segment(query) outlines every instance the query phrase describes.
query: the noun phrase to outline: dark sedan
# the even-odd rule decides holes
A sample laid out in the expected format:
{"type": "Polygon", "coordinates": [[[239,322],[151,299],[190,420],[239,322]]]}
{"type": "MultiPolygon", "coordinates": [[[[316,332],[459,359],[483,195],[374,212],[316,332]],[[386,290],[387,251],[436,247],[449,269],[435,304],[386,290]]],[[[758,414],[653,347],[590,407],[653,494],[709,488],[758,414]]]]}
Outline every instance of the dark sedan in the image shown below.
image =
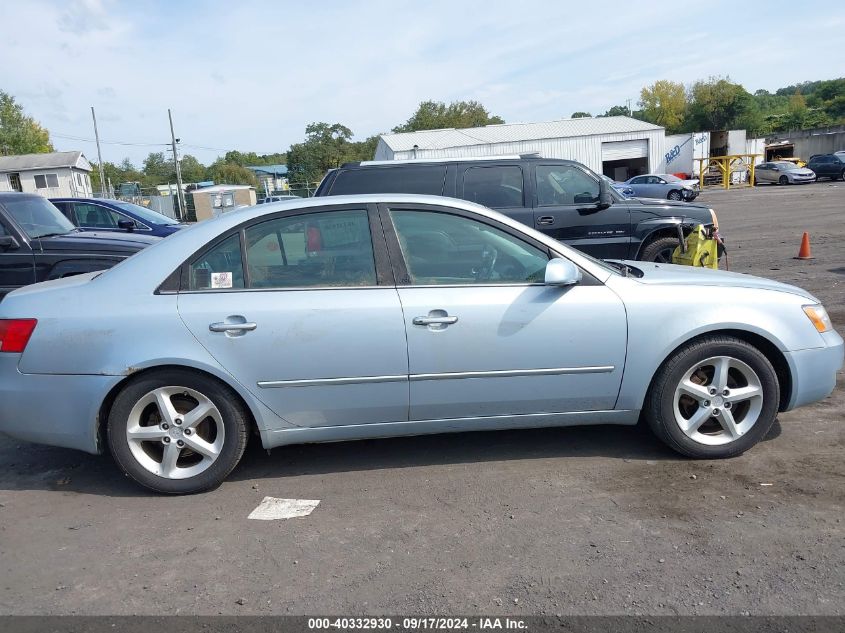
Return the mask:
{"type": "Polygon", "coordinates": [[[165,237],[187,226],[174,219],[139,205],[123,201],[110,199],[56,198],[50,200],[73,224],[84,231],[113,232],[137,232],[158,237],[165,237]]]}

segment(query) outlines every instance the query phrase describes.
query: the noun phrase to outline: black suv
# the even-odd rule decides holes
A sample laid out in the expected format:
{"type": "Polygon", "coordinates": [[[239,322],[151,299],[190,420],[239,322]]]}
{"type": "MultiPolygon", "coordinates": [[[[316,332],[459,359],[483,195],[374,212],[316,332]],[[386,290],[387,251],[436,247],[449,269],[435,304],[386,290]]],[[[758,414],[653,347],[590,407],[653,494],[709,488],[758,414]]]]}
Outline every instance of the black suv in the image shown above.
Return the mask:
{"type": "Polygon", "coordinates": [[[807,165],[807,168],[815,172],[817,178],[826,177],[832,180],[840,179],[845,180],[845,155],[841,154],[825,154],[821,155],[813,155],[807,165]]]}
{"type": "Polygon", "coordinates": [[[346,164],[327,173],[316,192],[316,196],[374,193],[408,193],[438,195],[469,200],[493,209],[596,257],[610,259],[638,259],[648,261],[670,262],[672,252],[678,244],[678,226],[716,223],[715,213],[706,206],[678,201],[625,198],[587,167],[575,161],[526,157],[392,161],[372,161],[346,164]]]}
{"type": "Polygon", "coordinates": [[[0,299],[12,290],[30,284],[109,268],[138,251],[162,239],[134,234],[96,233],[79,231],[52,203],[39,195],[23,193],[0,193],[0,299]]]}

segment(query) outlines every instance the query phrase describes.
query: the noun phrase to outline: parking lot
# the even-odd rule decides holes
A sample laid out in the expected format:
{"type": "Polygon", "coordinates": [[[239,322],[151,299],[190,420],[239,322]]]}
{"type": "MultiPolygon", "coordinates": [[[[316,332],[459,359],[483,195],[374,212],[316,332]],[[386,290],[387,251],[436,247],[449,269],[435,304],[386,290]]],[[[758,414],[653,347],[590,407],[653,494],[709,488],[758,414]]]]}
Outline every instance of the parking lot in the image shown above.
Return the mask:
{"type": "MultiPolygon", "coordinates": [[[[123,477],[109,458],[0,439],[0,614],[336,614],[447,613],[580,614],[841,614],[845,598],[845,413],[845,373],[836,391],[821,403],[781,415],[768,439],[740,458],[724,461],[689,461],[666,449],[644,429],[624,427],[569,428],[438,436],[288,447],[267,454],[253,441],[239,467],[217,491],[177,499],[150,494],[123,477]],[[306,517],[271,522],[246,519],[265,496],[320,500],[319,506],[306,517]]],[[[728,244],[730,269],[801,285],[823,300],[838,331],[845,331],[845,183],[823,182],[804,186],[705,191],[700,200],[715,207],[728,244]],[[810,231],[814,260],[795,260],[803,230],[810,231]]]]}

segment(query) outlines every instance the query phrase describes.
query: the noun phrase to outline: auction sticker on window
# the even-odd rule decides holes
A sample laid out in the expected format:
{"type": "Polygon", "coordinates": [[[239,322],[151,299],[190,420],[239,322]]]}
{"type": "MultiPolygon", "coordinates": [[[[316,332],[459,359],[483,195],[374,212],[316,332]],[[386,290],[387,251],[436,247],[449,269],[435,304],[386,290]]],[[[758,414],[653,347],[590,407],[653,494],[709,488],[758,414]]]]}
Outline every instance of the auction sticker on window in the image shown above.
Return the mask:
{"type": "Polygon", "coordinates": [[[232,288],[233,284],[233,272],[213,272],[211,275],[211,287],[216,289],[225,288],[232,288]]]}

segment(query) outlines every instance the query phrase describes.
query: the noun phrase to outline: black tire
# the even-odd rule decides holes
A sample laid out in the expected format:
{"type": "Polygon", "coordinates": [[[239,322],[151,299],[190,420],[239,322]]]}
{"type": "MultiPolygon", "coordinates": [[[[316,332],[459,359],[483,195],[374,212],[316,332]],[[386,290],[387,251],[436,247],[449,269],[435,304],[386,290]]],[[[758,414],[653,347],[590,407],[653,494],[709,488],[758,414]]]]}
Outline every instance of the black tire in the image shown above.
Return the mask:
{"type": "MultiPolygon", "coordinates": [[[[839,179],[845,181],[845,169],[843,169],[839,175],[839,179]]],[[[831,177],[831,180],[836,180],[837,178],[838,177],[835,176],[831,177]]]]}
{"type": "Polygon", "coordinates": [[[249,417],[235,392],[225,384],[213,378],[189,370],[169,369],[148,373],[128,382],[118,394],[109,413],[107,427],[108,441],[113,458],[124,473],[139,484],[157,492],[168,494],[190,494],[208,490],[217,487],[239,463],[247,444],[249,423],[249,417]],[[152,472],[139,463],[130,448],[126,433],[131,411],[139,401],[152,391],[162,387],[178,387],[193,390],[207,397],[218,410],[222,419],[224,434],[219,454],[207,469],[197,475],[181,479],[166,478],[152,472]]]}
{"type": "Polygon", "coordinates": [[[771,363],[759,349],[742,340],[726,335],[712,335],[691,342],[677,350],[659,369],[652,382],[644,404],[643,415],[655,435],[672,449],[686,456],[703,459],[719,459],[737,456],[748,450],[767,435],[777,416],[780,396],[780,388],[776,373],[771,363]],[[759,378],[763,393],[762,409],[756,422],[745,435],[722,445],[709,445],[698,442],[686,435],[675,421],[674,402],[675,388],[686,373],[697,364],[713,356],[729,356],[743,362],[753,369],[759,378]]]}
{"type": "Polygon", "coordinates": [[[639,259],[642,261],[661,263],[672,263],[672,254],[679,245],[678,239],[674,237],[661,237],[649,243],[642,249],[639,259]]]}
{"type": "Polygon", "coordinates": [[[667,198],[667,199],[671,200],[678,201],[682,200],[682,196],[681,192],[676,190],[673,190],[668,193],[667,198]]]}
{"type": "Polygon", "coordinates": [[[783,175],[779,177],[778,182],[779,185],[787,185],[789,184],[789,180],[787,176],[783,175]]]}

